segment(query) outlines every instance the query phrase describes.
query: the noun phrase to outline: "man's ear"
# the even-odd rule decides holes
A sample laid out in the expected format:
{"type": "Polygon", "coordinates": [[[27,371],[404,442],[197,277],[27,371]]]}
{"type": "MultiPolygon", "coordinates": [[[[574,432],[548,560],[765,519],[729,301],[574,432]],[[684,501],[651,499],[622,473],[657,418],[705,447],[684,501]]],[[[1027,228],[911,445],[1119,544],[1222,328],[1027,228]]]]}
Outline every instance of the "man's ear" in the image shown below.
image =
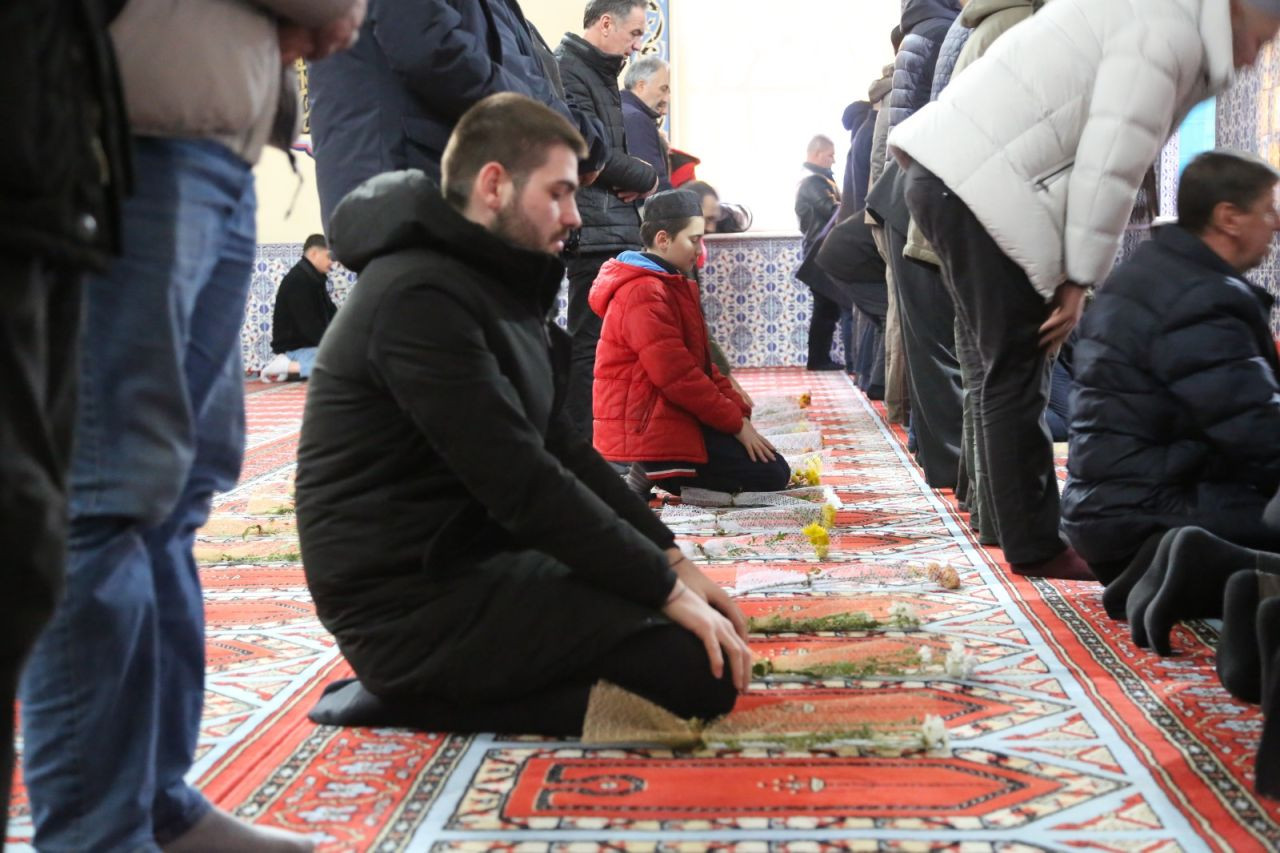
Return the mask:
{"type": "Polygon", "coordinates": [[[1215,229],[1229,236],[1237,236],[1240,232],[1240,218],[1244,212],[1229,202],[1223,201],[1215,205],[1211,217],[1212,224],[1215,229]]]}
{"type": "Polygon", "coordinates": [[[477,174],[473,188],[473,192],[479,199],[485,208],[495,211],[499,210],[503,207],[506,200],[504,196],[505,186],[509,183],[507,170],[497,161],[492,161],[483,165],[477,174]]]}

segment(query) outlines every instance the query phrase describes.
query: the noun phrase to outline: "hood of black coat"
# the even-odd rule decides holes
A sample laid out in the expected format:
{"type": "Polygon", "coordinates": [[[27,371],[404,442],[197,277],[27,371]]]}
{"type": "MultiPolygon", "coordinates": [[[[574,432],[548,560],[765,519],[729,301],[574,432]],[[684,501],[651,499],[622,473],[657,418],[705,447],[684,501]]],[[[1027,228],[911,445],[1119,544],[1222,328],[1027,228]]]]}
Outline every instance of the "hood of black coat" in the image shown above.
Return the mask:
{"type": "Polygon", "coordinates": [[[952,21],[961,11],[959,0],[907,0],[903,10],[901,22],[901,29],[904,35],[910,34],[915,28],[925,21],[935,18],[945,18],[952,21]]]}
{"type": "Polygon", "coordinates": [[[847,106],[842,117],[842,122],[845,129],[851,131],[856,131],[865,120],[871,109],[871,103],[867,101],[861,100],[853,102],[847,106]]]}
{"type": "Polygon", "coordinates": [[[358,274],[375,259],[408,249],[429,249],[454,258],[514,289],[528,292],[549,306],[558,292],[565,267],[556,256],[517,247],[461,215],[444,198],[438,185],[419,169],[385,173],[363,183],[344,198],[335,209],[330,222],[330,247],[336,259],[358,274]]]}

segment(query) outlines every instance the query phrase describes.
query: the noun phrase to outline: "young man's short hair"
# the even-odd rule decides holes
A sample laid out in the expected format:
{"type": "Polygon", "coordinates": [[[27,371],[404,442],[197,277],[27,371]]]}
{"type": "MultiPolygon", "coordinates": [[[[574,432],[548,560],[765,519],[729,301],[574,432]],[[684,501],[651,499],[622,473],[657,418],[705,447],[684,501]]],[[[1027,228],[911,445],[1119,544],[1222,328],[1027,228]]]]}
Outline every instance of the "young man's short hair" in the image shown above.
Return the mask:
{"type": "Polygon", "coordinates": [[[634,8],[640,7],[647,9],[647,0],[589,0],[584,11],[584,29],[588,29],[595,25],[604,15],[609,15],[613,18],[620,21],[626,18],[634,8]]]}
{"type": "Polygon", "coordinates": [[[1202,153],[1193,159],[1181,176],[1177,199],[1178,222],[1180,226],[1196,234],[1204,234],[1212,220],[1213,212],[1217,205],[1225,202],[1243,210],[1249,209],[1265,194],[1271,192],[1280,178],[1280,172],[1259,157],[1245,152],[1219,149],[1202,153]]]}
{"type": "Polygon", "coordinates": [[[303,253],[304,255],[313,249],[318,248],[326,249],[328,248],[326,239],[323,234],[313,234],[307,237],[303,245],[303,253]]]}
{"type": "Polygon", "coordinates": [[[467,206],[477,174],[487,163],[498,162],[511,175],[518,188],[522,187],[530,174],[546,162],[550,148],[560,144],[570,148],[579,159],[587,157],[587,147],[581,135],[565,118],[545,105],[524,96],[509,92],[492,95],[478,102],[465,113],[454,128],[442,158],[442,190],[447,201],[460,211],[467,206]]]}
{"type": "Polygon", "coordinates": [[[641,223],[641,238],[645,248],[652,248],[656,243],[656,238],[659,233],[664,231],[673,237],[687,228],[693,220],[693,217],[680,217],[680,218],[646,221],[641,223]]]}

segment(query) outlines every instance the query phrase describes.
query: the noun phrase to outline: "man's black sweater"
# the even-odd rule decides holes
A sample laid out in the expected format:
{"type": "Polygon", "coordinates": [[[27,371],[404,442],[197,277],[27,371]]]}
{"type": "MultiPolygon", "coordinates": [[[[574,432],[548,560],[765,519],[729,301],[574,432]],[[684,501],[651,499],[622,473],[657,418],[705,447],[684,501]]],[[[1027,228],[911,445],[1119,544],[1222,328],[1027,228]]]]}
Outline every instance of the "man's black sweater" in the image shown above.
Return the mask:
{"type": "Polygon", "coordinates": [[[318,346],[325,331],[337,310],[327,292],[326,277],[304,256],[285,276],[277,293],[273,315],[272,352],[283,353],[299,349],[318,346]]]}

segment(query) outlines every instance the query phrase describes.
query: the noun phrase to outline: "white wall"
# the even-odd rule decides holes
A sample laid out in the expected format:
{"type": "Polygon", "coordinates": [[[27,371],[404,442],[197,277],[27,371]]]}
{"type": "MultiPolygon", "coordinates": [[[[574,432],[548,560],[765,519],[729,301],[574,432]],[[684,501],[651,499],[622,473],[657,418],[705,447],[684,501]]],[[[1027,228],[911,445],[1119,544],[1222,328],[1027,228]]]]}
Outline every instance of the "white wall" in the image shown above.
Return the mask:
{"type": "Polygon", "coordinates": [[[809,138],[823,132],[837,143],[837,179],[841,178],[849,138],[840,121],[847,103],[865,98],[869,84],[893,58],[888,34],[901,17],[899,0],[671,0],[673,87],[672,139],[675,146],[701,158],[697,176],[715,185],[723,200],[747,203],[755,213],[755,230],[798,230],[793,210],[795,190],[809,138]]]}

